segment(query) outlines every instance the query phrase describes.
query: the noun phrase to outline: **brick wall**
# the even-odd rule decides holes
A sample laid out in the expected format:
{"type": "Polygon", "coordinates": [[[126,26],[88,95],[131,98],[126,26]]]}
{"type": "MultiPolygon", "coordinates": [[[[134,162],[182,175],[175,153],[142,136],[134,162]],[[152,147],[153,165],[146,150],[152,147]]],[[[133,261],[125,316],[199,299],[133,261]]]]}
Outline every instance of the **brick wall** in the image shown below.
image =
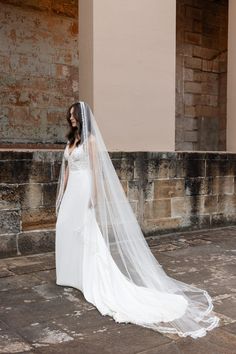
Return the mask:
{"type": "Polygon", "coordinates": [[[206,151],[225,150],[226,146],[226,90],[227,68],[227,54],[228,0],[177,0],[176,56],[176,150],[202,150],[206,151]]]}
{"type": "Polygon", "coordinates": [[[65,110],[73,102],[78,99],[78,0],[45,0],[39,1],[29,0],[25,1],[19,0],[5,0],[0,2],[0,20],[1,24],[0,35],[0,103],[1,109],[0,114],[1,126],[0,124],[1,145],[13,143],[44,143],[53,144],[59,142],[65,142],[65,110]]]}
{"type": "MultiPolygon", "coordinates": [[[[139,152],[110,152],[114,166],[131,205],[145,235],[151,235],[196,228],[208,228],[235,223],[236,219],[236,154],[216,153],[169,153],[139,152]]],[[[61,160],[61,151],[19,151],[0,151],[0,257],[19,254],[34,253],[54,250],[55,234],[55,199],[58,176],[61,160]]]]}

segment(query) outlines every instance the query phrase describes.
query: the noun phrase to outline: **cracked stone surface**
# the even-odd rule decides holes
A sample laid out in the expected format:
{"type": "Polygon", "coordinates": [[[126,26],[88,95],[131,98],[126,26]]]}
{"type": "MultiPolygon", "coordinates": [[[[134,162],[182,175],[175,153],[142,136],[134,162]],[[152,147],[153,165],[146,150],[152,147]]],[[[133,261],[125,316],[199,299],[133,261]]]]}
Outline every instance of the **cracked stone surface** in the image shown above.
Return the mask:
{"type": "Polygon", "coordinates": [[[109,316],[102,316],[94,306],[85,300],[83,293],[74,288],[58,286],[55,282],[55,256],[54,252],[10,258],[0,259],[0,353],[63,353],[90,354],[94,353],[131,354],[196,354],[200,353],[217,354],[232,354],[236,352],[236,226],[231,227],[151,237],[147,239],[152,251],[167,274],[177,279],[207,290],[213,298],[215,312],[221,319],[219,327],[208,333],[205,337],[194,340],[190,338],[181,338],[175,335],[162,334],[133,324],[117,323],[109,316]]]}

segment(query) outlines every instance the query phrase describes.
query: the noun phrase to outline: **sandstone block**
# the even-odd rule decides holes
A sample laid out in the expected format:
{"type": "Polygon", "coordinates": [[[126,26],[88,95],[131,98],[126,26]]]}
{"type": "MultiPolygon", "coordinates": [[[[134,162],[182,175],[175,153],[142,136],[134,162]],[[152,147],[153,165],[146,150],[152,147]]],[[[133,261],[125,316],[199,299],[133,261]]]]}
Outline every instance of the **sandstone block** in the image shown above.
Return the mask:
{"type": "Polygon", "coordinates": [[[8,234],[1,235],[0,238],[0,258],[3,258],[12,256],[17,255],[17,249],[16,234],[14,233],[6,233],[8,234]]]}
{"type": "Polygon", "coordinates": [[[218,85],[213,82],[203,82],[201,86],[202,88],[202,94],[205,94],[218,95],[218,85]]]}
{"type": "Polygon", "coordinates": [[[202,38],[200,33],[189,32],[185,32],[185,41],[186,43],[190,43],[196,45],[201,45],[201,42],[202,38]]]}
{"type": "Polygon", "coordinates": [[[236,211],[236,195],[219,195],[218,198],[218,213],[222,213],[225,215],[235,215],[236,211]]]}
{"type": "Polygon", "coordinates": [[[18,233],[20,230],[20,211],[18,210],[1,210],[0,217],[0,233],[3,234],[18,233]]]}
{"type": "Polygon", "coordinates": [[[171,215],[171,201],[168,197],[168,199],[159,199],[151,201],[145,201],[144,204],[144,219],[153,219],[165,217],[170,217],[171,215]]]}
{"type": "Polygon", "coordinates": [[[21,182],[25,182],[25,183],[29,181],[30,170],[31,168],[31,163],[29,160],[25,160],[21,161],[21,160],[14,161],[8,160],[4,160],[6,161],[0,161],[0,180],[5,183],[16,183],[20,180],[21,182]]]}
{"type": "Polygon", "coordinates": [[[232,176],[226,177],[228,176],[222,176],[220,177],[215,177],[213,178],[212,189],[213,194],[233,194],[234,192],[234,177],[232,176]]]}
{"type": "Polygon", "coordinates": [[[225,176],[234,176],[234,172],[231,168],[230,163],[230,161],[226,160],[206,160],[206,175],[209,176],[216,177],[225,176]]]}
{"type": "Polygon", "coordinates": [[[20,209],[19,197],[17,187],[17,185],[11,184],[7,184],[4,183],[0,184],[0,210],[3,209],[20,209]]]}
{"type": "Polygon", "coordinates": [[[204,177],[205,175],[205,162],[204,160],[190,159],[183,159],[185,158],[173,161],[171,171],[171,177],[177,176],[178,178],[193,177],[204,177]]]}
{"type": "Polygon", "coordinates": [[[50,208],[49,207],[45,208],[40,207],[42,208],[32,209],[24,209],[22,212],[22,231],[34,230],[47,229],[54,229],[55,227],[56,220],[55,213],[55,209],[54,207],[50,208]]]}
{"type": "Polygon", "coordinates": [[[202,22],[197,20],[193,20],[193,32],[198,33],[202,33],[202,29],[203,25],[202,27],[202,22]]]}
{"type": "Polygon", "coordinates": [[[213,60],[218,54],[218,50],[216,50],[204,47],[198,46],[194,46],[193,49],[193,54],[196,58],[197,57],[208,60],[213,60]]]}
{"type": "Polygon", "coordinates": [[[139,180],[134,180],[136,181],[121,181],[126,184],[126,187],[128,191],[128,199],[134,201],[134,200],[138,201],[140,196],[140,194],[141,184],[139,180]]]}
{"type": "Polygon", "coordinates": [[[153,179],[162,178],[168,178],[169,168],[169,160],[167,159],[150,159],[148,163],[148,178],[149,180],[153,179]]]}
{"type": "Polygon", "coordinates": [[[20,184],[19,187],[19,196],[22,209],[33,209],[42,206],[43,199],[42,196],[42,185],[39,183],[30,183],[28,184],[20,184]]]}
{"type": "MultiPolygon", "coordinates": [[[[201,104],[204,106],[210,106],[217,107],[219,102],[217,101],[219,101],[219,97],[215,95],[202,95],[201,98],[201,104]]],[[[217,113],[217,109],[215,112],[217,113]]]]}
{"type": "Polygon", "coordinates": [[[127,197],[128,195],[128,182],[126,181],[121,181],[121,184],[126,195],[127,197]]]}
{"type": "Polygon", "coordinates": [[[118,176],[120,180],[132,180],[134,176],[134,162],[132,158],[130,159],[124,159],[120,158],[122,159],[112,159],[112,161],[113,165],[117,172],[118,176]]]}
{"type": "Polygon", "coordinates": [[[53,251],[55,248],[55,231],[53,230],[45,230],[35,231],[31,230],[33,231],[28,231],[20,233],[18,239],[18,248],[21,254],[28,254],[53,251]]]}
{"type": "Polygon", "coordinates": [[[185,141],[188,142],[197,142],[198,140],[198,131],[185,131],[184,136],[185,141]]]}
{"type": "Polygon", "coordinates": [[[166,180],[162,179],[164,180],[158,180],[154,181],[154,199],[168,198],[184,196],[185,195],[184,180],[185,179],[170,179],[166,180]]]}
{"type": "Polygon", "coordinates": [[[204,196],[203,197],[203,207],[202,214],[210,214],[218,212],[218,197],[214,195],[208,195],[204,196]]]}
{"type": "Polygon", "coordinates": [[[194,77],[194,71],[192,69],[188,68],[184,68],[184,80],[187,81],[193,81],[194,77]]]}
{"type": "Polygon", "coordinates": [[[194,106],[188,106],[188,105],[186,106],[185,104],[184,109],[184,116],[187,117],[195,117],[196,115],[196,107],[194,106]]]}
{"type": "Polygon", "coordinates": [[[42,204],[45,206],[55,206],[55,199],[57,187],[57,184],[55,183],[45,183],[41,185],[42,189],[42,204]]]}
{"type": "Polygon", "coordinates": [[[189,57],[185,57],[184,63],[186,68],[195,69],[201,69],[202,67],[202,59],[200,58],[189,57]]]}
{"type": "Polygon", "coordinates": [[[199,8],[198,8],[191,6],[186,6],[185,9],[185,13],[186,17],[188,17],[192,19],[201,20],[202,18],[202,10],[199,8]]]}
{"type": "Polygon", "coordinates": [[[196,113],[198,116],[211,117],[217,117],[219,112],[218,109],[218,107],[208,106],[201,105],[197,105],[196,108],[196,113]]]}
{"type": "Polygon", "coordinates": [[[212,178],[210,177],[187,177],[185,180],[185,191],[186,195],[191,195],[189,196],[198,195],[208,195],[212,194],[212,178]]]}
{"type": "Polygon", "coordinates": [[[158,230],[158,233],[162,232],[166,232],[168,230],[172,230],[170,231],[177,230],[181,225],[181,218],[175,217],[177,218],[163,218],[151,219],[145,220],[145,222],[142,226],[142,228],[144,232],[146,235],[151,234],[155,234],[158,230]]]}
{"type": "Polygon", "coordinates": [[[171,200],[171,217],[180,217],[184,216],[188,214],[186,202],[185,204],[185,198],[183,197],[172,197],[171,200]]]}
{"type": "Polygon", "coordinates": [[[202,87],[201,83],[195,82],[185,82],[184,87],[186,93],[197,93],[197,94],[202,92],[202,87]]]}

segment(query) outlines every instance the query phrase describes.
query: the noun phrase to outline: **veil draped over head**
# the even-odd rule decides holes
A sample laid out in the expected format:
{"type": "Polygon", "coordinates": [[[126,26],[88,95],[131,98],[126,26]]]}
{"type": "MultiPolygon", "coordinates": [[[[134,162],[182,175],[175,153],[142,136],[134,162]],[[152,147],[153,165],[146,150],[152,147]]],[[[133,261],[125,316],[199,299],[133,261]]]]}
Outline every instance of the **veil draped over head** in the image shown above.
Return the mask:
{"type": "MultiPolygon", "coordinates": [[[[213,306],[211,297],[206,291],[174,279],[167,275],[152,253],[145,239],[132,208],[128,200],[118,177],[106,148],[98,126],[91,110],[87,103],[80,101],[82,116],[82,127],[81,138],[92,173],[92,195],[91,200],[95,213],[97,222],[109,252],[119,269],[128,280],[132,283],[139,286],[155,290],[160,294],[170,293],[171,294],[182,295],[188,304],[185,312],[182,317],[165,322],[152,323],[146,322],[137,324],[165,333],[175,333],[184,337],[189,335],[195,338],[206,335],[206,331],[218,326],[219,318],[212,313],[213,306]]],[[[63,154],[59,177],[56,196],[56,215],[58,213],[63,194],[65,174],[65,158],[63,154]]],[[[111,273],[111,282],[115,281],[111,273]]]]}

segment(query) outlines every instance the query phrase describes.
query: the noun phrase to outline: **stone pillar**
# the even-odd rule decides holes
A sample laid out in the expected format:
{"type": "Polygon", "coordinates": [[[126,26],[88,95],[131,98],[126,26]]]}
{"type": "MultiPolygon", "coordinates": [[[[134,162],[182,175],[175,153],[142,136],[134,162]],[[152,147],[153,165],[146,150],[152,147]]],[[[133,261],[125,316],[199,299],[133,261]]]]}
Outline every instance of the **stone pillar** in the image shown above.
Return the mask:
{"type": "Polygon", "coordinates": [[[177,0],[177,15],[176,66],[176,150],[209,151],[221,151],[226,149],[226,96],[227,62],[227,50],[228,4],[227,0],[209,1],[201,0],[177,0]]]}
{"type": "Polygon", "coordinates": [[[236,52],[235,41],[236,25],[235,21],[236,11],[236,4],[235,0],[229,0],[229,15],[228,38],[228,69],[227,92],[227,150],[235,152],[236,150],[236,101],[235,97],[236,87],[236,52]]]}
{"type": "Polygon", "coordinates": [[[127,1],[121,0],[79,0],[79,41],[80,99],[90,103],[103,135],[107,148],[111,150],[135,151],[139,150],[146,151],[173,151],[175,147],[175,68],[176,0],[148,0],[131,0],[127,1]]]}

